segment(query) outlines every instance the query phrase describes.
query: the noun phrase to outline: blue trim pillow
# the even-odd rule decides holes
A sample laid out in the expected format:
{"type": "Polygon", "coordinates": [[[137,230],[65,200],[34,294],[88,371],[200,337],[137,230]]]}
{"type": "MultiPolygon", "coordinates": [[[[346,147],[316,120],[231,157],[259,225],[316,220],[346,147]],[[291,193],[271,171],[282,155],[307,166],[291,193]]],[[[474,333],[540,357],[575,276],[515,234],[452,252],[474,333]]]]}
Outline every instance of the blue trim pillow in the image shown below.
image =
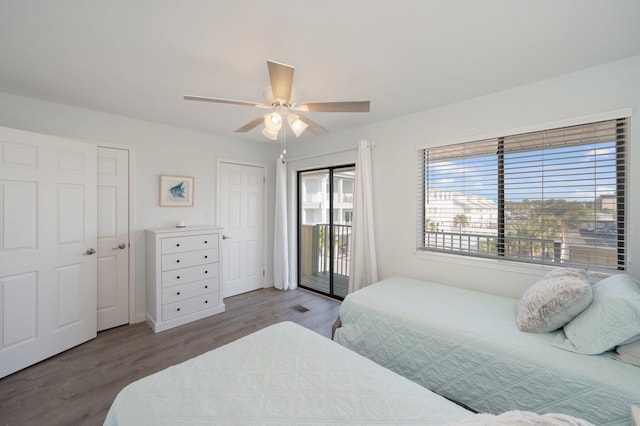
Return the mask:
{"type": "Polygon", "coordinates": [[[593,286],[593,302],[578,316],[564,326],[564,336],[561,332],[552,343],[556,347],[578,353],[585,354],[598,354],[612,349],[617,346],[640,340],[640,281],[626,274],[617,274],[602,280],[593,286]]]}
{"type": "Polygon", "coordinates": [[[546,274],[524,292],[518,303],[516,321],[519,330],[523,331],[540,333],[553,331],[563,326],[585,309],[592,301],[593,296],[587,273],[583,270],[566,268],[559,268],[546,274]]]}

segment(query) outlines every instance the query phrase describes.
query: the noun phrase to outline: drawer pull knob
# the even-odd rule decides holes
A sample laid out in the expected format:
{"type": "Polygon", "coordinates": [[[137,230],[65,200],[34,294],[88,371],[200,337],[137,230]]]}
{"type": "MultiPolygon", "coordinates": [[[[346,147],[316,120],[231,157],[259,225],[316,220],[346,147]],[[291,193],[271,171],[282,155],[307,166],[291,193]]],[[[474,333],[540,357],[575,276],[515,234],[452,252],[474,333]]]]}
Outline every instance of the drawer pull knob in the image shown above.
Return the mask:
{"type": "Polygon", "coordinates": [[[209,257],[206,255],[203,257],[206,259],[209,257]]]}
{"type": "Polygon", "coordinates": [[[180,262],[179,258],[178,260],[176,260],[177,263],[181,263],[180,262]]]}
{"type": "Polygon", "coordinates": [[[207,244],[209,242],[206,240],[205,239],[204,244],[207,244]]]}
{"type": "Polygon", "coordinates": [[[204,288],[207,289],[208,287],[208,285],[205,285],[204,288]]]}
{"type": "Polygon", "coordinates": [[[177,295],[178,295],[182,294],[178,291],[176,294],[177,295]]]}
{"type": "Polygon", "coordinates": [[[180,247],[180,244],[178,243],[177,242],[176,247],[180,247]]]}
{"type": "Polygon", "coordinates": [[[206,274],[209,272],[206,270],[203,272],[206,274]]]}
{"type": "Polygon", "coordinates": [[[180,276],[177,276],[176,279],[180,279],[180,276]]]}
{"type": "Polygon", "coordinates": [[[209,303],[208,302],[208,300],[205,300],[205,304],[209,303]]]}
{"type": "Polygon", "coordinates": [[[180,311],[181,309],[182,308],[177,308],[177,311],[180,311]]]}

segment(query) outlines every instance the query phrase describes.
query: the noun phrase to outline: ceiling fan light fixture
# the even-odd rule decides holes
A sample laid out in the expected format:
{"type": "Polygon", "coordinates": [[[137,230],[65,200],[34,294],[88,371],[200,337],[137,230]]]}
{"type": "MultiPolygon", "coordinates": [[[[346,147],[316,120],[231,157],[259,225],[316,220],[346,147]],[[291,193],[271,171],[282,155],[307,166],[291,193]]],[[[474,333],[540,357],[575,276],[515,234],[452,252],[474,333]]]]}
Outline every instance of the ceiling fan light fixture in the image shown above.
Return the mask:
{"type": "Polygon", "coordinates": [[[270,128],[265,127],[262,132],[265,137],[272,140],[277,140],[278,136],[278,130],[268,129],[270,128]]]}
{"type": "Polygon", "coordinates": [[[291,91],[291,95],[289,100],[288,103],[289,106],[293,106],[297,104],[299,98],[299,94],[296,88],[294,87],[292,87],[291,91]]]}
{"type": "Polygon", "coordinates": [[[277,112],[271,112],[273,113],[266,114],[264,120],[265,128],[267,128],[274,131],[279,131],[282,125],[282,116],[277,112]]]}
{"type": "Polygon", "coordinates": [[[276,100],[273,95],[272,87],[270,86],[263,91],[263,98],[264,98],[267,105],[272,106],[276,101],[276,100]]]}
{"type": "Polygon", "coordinates": [[[287,116],[287,120],[291,129],[297,138],[307,129],[308,125],[300,119],[297,114],[290,114],[287,116]]]}
{"type": "Polygon", "coordinates": [[[281,116],[277,113],[272,113],[271,115],[270,113],[270,118],[271,122],[275,125],[281,125],[282,121],[282,120],[281,116]]]}

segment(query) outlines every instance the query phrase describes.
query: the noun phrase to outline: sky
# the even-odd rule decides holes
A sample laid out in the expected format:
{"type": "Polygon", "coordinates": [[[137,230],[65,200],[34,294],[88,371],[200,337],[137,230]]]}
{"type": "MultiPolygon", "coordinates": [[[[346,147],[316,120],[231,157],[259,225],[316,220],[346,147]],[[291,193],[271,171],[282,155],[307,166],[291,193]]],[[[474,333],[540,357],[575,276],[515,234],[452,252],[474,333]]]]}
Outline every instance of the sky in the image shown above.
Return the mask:
{"type": "MultiPolygon", "coordinates": [[[[595,201],[598,196],[616,194],[616,141],[593,144],[505,154],[504,167],[506,200],[516,202],[524,200],[544,200],[559,198],[569,201],[595,201]]],[[[428,187],[449,191],[476,195],[497,201],[497,191],[498,156],[494,155],[457,160],[435,162],[427,166],[425,171],[428,187]]]]}

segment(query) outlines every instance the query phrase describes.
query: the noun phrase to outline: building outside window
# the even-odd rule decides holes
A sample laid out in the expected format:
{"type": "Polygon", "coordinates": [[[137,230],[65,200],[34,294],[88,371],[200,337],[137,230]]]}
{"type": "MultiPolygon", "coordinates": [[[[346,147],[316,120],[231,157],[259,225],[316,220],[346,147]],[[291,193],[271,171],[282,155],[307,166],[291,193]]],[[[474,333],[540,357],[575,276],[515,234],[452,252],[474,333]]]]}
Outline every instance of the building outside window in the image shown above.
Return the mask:
{"type": "Polygon", "coordinates": [[[446,252],[453,254],[602,269],[624,270],[626,266],[626,202],[627,138],[628,118],[615,119],[522,134],[510,135],[451,145],[418,149],[418,199],[417,250],[446,252]]]}
{"type": "Polygon", "coordinates": [[[353,196],[355,176],[355,165],[348,165],[298,172],[299,196],[299,280],[300,286],[338,298],[344,298],[348,292],[348,284],[351,262],[350,252],[352,235],[351,230],[353,215],[353,196]]]}

